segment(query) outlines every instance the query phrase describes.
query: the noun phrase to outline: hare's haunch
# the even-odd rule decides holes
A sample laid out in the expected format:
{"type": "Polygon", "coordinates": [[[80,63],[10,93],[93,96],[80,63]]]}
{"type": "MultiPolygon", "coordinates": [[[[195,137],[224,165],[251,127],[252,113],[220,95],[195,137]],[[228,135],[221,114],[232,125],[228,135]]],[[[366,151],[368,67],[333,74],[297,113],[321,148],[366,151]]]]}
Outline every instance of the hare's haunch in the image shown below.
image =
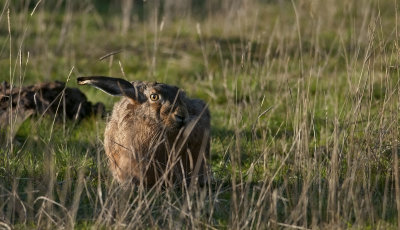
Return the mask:
{"type": "Polygon", "coordinates": [[[105,151],[109,160],[111,170],[115,178],[122,183],[133,181],[151,186],[158,182],[170,183],[185,180],[198,179],[202,182],[206,180],[207,166],[206,161],[209,157],[210,145],[210,113],[205,103],[201,100],[188,98],[183,91],[177,87],[155,82],[129,82],[122,79],[107,77],[94,76],[90,77],[78,77],[78,84],[88,84],[100,89],[105,92],[115,96],[123,96],[121,100],[114,105],[113,111],[105,130],[104,139],[105,151]]]}

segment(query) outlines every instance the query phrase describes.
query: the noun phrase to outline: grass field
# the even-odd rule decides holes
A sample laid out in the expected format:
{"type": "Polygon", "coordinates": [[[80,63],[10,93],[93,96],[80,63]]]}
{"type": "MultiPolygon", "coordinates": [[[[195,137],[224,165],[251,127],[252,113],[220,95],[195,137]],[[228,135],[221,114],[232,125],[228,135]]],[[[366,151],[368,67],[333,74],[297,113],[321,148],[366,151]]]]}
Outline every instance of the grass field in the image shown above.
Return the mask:
{"type": "MultiPolygon", "coordinates": [[[[187,1],[183,0],[133,1],[82,1],[0,0],[0,81],[9,81],[14,87],[45,81],[66,81],[68,87],[77,87],[76,78],[82,75],[106,75],[134,80],[155,80],[179,86],[190,96],[200,98],[208,103],[212,116],[211,165],[214,179],[210,185],[199,188],[123,189],[114,181],[108,169],[103,147],[104,119],[94,116],[79,122],[54,118],[54,116],[33,116],[18,126],[14,139],[10,134],[0,144],[0,228],[31,229],[75,228],[196,229],[397,229],[400,225],[400,182],[399,173],[400,121],[399,2],[395,0],[292,0],[257,0],[187,1]]],[[[96,89],[80,87],[91,102],[104,102],[109,113],[117,100],[96,89]]]]}

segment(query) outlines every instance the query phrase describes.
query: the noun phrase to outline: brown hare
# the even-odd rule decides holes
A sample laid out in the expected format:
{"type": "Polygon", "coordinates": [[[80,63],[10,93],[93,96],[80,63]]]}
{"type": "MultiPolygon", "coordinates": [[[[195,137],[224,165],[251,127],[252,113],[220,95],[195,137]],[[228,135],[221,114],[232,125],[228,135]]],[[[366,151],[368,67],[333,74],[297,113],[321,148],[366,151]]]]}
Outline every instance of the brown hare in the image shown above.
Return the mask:
{"type": "Polygon", "coordinates": [[[88,84],[114,96],[122,96],[121,100],[115,104],[104,134],[104,145],[106,154],[109,160],[110,168],[115,178],[121,183],[131,182],[142,183],[146,186],[152,186],[157,183],[169,184],[186,181],[197,181],[203,184],[207,177],[207,161],[210,150],[210,114],[206,104],[201,100],[188,98],[182,90],[177,87],[161,83],[136,81],[131,83],[123,79],[98,76],[78,77],[78,84],[83,85],[88,84]]]}

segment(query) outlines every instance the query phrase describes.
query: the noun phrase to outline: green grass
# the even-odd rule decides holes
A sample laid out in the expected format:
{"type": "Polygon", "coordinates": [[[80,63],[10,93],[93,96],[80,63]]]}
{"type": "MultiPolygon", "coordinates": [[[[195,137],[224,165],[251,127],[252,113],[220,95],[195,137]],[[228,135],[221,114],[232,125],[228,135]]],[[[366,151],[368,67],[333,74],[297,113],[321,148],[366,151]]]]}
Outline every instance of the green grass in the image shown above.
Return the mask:
{"type": "MultiPolygon", "coordinates": [[[[167,7],[167,2],[177,7],[172,1],[161,1],[162,6],[152,2],[134,3],[127,33],[122,32],[123,17],[120,4],[101,1],[66,1],[40,2],[31,16],[37,1],[0,2],[0,47],[0,80],[12,81],[17,86],[21,80],[24,85],[53,80],[68,81],[68,87],[77,87],[76,78],[82,75],[107,75],[135,80],[153,80],[178,85],[190,96],[200,98],[209,104],[212,117],[211,165],[214,179],[211,185],[191,190],[183,188],[168,188],[163,190],[121,189],[109,172],[102,142],[106,119],[92,117],[79,121],[65,121],[50,116],[29,118],[20,126],[12,144],[8,140],[0,144],[0,224],[18,229],[63,227],[88,228],[254,228],[258,229],[285,228],[396,229],[399,223],[400,195],[398,180],[400,73],[396,1],[239,1],[207,1],[202,5],[190,4],[178,9],[167,7]],[[102,56],[119,49],[123,52],[101,60],[102,56]]],[[[80,87],[91,102],[104,102],[109,113],[117,99],[89,87],[80,87]]]]}

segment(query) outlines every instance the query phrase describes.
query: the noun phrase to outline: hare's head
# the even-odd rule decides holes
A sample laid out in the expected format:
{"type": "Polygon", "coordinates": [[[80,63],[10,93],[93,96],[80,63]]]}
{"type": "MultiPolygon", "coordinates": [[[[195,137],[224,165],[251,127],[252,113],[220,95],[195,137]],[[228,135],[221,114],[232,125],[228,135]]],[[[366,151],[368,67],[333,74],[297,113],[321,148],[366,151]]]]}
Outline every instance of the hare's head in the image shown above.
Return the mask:
{"type": "Polygon", "coordinates": [[[123,96],[129,98],[137,113],[152,122],[163,125],[168,130],[178,130],[185,125],[188,119],[188,113],[185,101],[186,97],[184,92],[177,87],[155,82],[143,82],[139,81],[131,83],[123,79],[97,76],[90,77],[79,77],[77,80],[80,85],[88,84],[100,89],[105,92],[114,96],[123,96]]]}

